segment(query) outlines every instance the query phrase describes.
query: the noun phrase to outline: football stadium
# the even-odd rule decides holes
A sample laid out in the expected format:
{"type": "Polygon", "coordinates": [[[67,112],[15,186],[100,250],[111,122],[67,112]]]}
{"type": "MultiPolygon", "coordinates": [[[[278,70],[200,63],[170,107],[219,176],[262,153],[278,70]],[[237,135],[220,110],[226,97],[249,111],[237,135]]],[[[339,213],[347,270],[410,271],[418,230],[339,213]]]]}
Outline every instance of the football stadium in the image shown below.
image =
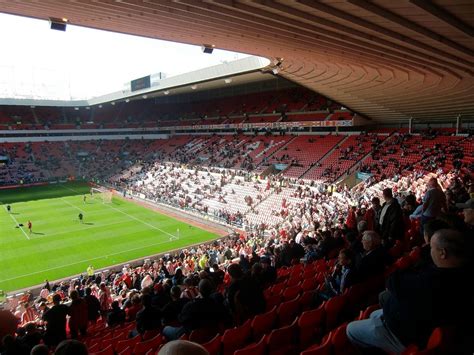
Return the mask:
{"type": "Polygon", "coordinates": [[[109,355],[202,354],[219,355],[474,354],[474,298],[469,286],[473,271],[474,217],[474,4],[472,0],[222,1],[218,0],[0,1],[0,26],[4,43],[0,69],[0,355],[47,354],[109,355]]]}

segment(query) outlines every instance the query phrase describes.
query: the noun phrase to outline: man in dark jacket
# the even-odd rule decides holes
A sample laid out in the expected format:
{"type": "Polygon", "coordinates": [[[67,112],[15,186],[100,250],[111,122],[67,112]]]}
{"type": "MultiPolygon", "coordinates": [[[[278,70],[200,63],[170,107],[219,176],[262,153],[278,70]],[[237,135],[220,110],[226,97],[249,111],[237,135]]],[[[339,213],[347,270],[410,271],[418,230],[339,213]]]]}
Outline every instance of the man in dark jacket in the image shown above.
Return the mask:
{"type": "Polygon", "coordinates": [[[383,192],[384,203],[380,212],[380,220],[379,218],[380,231],[379,231],[382,238],[382,243],[387,249],[394,245],[395,240],[399,240],[403,238],[404,232],[404,225],[402,209],[397,200],[393,197],[391,188],[385,188],[383,192]]]}
{"type": "Polygon", "coordinates": [[[61,302],[61,298],[59,294],[55,294],[53,297],[53,304],[55,305],[44,314],[43,318],[47,323],[46,330],[44,338],[45,343],[49,346],[55,346],[61,342],[61,341],[66,339],[66,317],[68,314],[68,308],[66,305],[59,303],[61,302]]]}
{"type": "Polygon", "coordinates": [[[375,231],[365,231],[362,237],[362,243],[364,251],[356,261],[356,269],[359,283],[365,281],[371,277],[378,275],[384,272],[385,266],[390,262],[390,258],[386,251],[382,246],[380,237],[375,231]]]}
{"type": "Polygon", "coordinates": [[[94,323],[96,322],[100,314],[100,303],[96,296],[92,295],[92,291],[90,287],[85,288],[85,295],[84,299],[87,305],[87,310],[88,318],[89,322],[94,323]]]}
{"type": "Polygon", "coordinates": [[[454,326],[456,336],[460,338],[454,343],[463,349],[450,349],[450,353],[455,354],[467,352],[472,354],[472,323],[474,307],[474,302],[469,283],[466,278],[470,274],[467,268],[469,260],[469,249],[465,247],[467,238],[461,233],[454,230],[443,229],[436,232],[431,239],[431,253],[435,266],[418,273],[403,271],[398,271],[392,274],[387,283],[388,294],[381,310],[374,311],[368,319],[349,323],[346,331],[349,339],[352,343],[364,348],[373,347],[380,348],[387,352],[402,353],[409,344],[417,344],[421,349],[425,347],[429,336],[436,327],[454,326]]]}

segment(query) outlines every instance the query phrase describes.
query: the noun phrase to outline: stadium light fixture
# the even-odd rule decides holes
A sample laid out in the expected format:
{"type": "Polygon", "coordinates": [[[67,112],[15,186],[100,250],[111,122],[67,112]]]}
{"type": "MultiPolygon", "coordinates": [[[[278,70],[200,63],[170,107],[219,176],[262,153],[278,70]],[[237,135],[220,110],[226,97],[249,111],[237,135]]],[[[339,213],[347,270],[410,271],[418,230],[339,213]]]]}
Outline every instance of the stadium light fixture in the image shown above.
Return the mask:
{"type": "Polygon", "coordinates": [[[169,90],[165,90],[164,93],[164,95],[167,95],[171,92],[169,90]]]}
{"type": "Polygon", "coordinates": [[[196,90],[198,86],[195,84],[191,86],[192,91],[193,90],[196,90]]]}
{"type": "Polygon", "coordinates": [[[49,19],[50,25],[50,29],[60,31],[66,31],[68,20],[67,18],[58,18],[50,17],[49,19]]]}
{"type": "Polygon", "coordinates": [[[86,110],[90,110],[90,107],[88,106],[87,105],[86,110]]]}
{"type": "Polygon", "coordinates": [[[143,99],[147,99],[148,96],[146,95],[142,95],[142,96],[143,99]]]}
{"type": "Polygon", "coordinates": [[[227,78],[224,80],[226,84],[228,84],[232,83],[232,78],[227,78]]]}
{"type": "Polygon", "coordinates": [[[102,105],[97,106],[100,108],[102,108],[102,105]]]}
{"type": "Polygon", "coordinates": [[[111,102],[111,105],[115,105],[115,102],[111,102]]]}
{"type": "Polygon", "coordinates": [[[212,54],[213,50],[214,50],[215,46],[214,44],[203,44],[201,48],[203,52],[204,53],[208,54],[212,54]]]}
{"type": "Polygon", "coordinates": [[[127,98],[125,101],[126,103],[130,102],[130,99],[127,98]]]}
{"type": "Polygon", "coordinates": [[[79,109],[79,107],[75,107],[74,110],[78,111],[79,109]]]}

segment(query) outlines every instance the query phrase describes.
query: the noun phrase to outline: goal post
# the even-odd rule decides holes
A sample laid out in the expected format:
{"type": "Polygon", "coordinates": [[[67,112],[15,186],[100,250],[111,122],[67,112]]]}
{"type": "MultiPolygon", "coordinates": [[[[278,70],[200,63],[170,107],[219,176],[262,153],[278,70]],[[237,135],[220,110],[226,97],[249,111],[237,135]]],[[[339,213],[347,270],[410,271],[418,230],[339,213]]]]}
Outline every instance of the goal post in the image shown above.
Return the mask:
{"type": "Polygon", "coordinates": [[[106,188],[100,187],[92,187],[91,190],[91,194],[93,199],[99,200],[103,202],[104,203],[110,203],[112,202],[113,192],[110,190],[106,188]]]}

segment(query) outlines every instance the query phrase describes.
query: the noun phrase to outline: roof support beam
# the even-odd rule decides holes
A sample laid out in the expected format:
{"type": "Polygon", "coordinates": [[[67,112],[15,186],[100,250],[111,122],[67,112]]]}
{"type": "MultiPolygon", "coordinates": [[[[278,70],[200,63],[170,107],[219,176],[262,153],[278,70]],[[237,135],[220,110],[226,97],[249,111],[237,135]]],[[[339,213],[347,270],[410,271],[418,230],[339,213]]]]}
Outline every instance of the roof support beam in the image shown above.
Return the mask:
{"type": "Polygon", "coordinates": [[[461,20],[445,10],[441,9],[431,2],[424,0],[410,0],[410,2],[422,9],[436,18],[459,30],[464,33],[472,37],[474,36],[474,28],[463,22],[461,20]]]}

